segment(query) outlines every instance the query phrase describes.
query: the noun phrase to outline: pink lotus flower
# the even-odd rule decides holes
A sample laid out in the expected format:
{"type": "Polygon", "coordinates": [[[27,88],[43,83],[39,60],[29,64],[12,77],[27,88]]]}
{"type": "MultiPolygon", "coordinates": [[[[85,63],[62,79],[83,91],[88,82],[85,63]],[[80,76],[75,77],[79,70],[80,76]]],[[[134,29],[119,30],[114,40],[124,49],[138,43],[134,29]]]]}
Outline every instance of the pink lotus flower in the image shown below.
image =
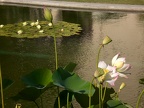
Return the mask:
{"type": "Polygon", "coordinates": [[[120,53],[116,54],[112,59],[112,66],[116,67],[116,71],[117,71],[120,77],[124,77],[127,78],[127,77],[124,72],[130,69],[131,68],[130,64],[127,64],[125,63],[126,61],[124,57],[120,57],[119,59],[120,53]]]}
{"type": "Polygon", "coordinates": [[[119,75],[117,71],[116,73],[116,67],[114,67],[107,65],[104,61],[100,61],[98,65],[99,68],[103,69],[104,74],[97,79],[101,82],[105,82],[104,81],[109,83],[111,86],[114,86],[115,81],[118,79],[118,75],[119,75]]]}

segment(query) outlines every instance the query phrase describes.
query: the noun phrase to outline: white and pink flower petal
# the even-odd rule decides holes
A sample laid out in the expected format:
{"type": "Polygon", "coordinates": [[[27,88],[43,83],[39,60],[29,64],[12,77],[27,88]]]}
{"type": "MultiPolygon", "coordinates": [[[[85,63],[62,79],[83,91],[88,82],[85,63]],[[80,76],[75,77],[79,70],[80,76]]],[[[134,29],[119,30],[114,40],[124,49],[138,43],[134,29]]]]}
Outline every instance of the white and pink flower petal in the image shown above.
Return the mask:
{"type": "Polygon", "coordinates": [[[100,61],[98,64],[98,67],[104,69],[106,69],[107,65],[104,61],[100,61]]]}
{"type": "Polygon", "coordinates": [[[131,66],[130,64],[124,64],[123,67],[117,70],[119,72],[123,72],[128,70],[132,67],[131,66]]]}
{"type": "Polygon", "coordinates": [[[116,77],[111,80],[105,81],[107,82],[112,86],[116,85],[115,84],[115,81],[119,78],[117,77],[116,77]]]}
{"type": "Polygon", "coordinates": [[[120,77],[128,78],[125,74],[119,73],[118,73],[120,77]]]}

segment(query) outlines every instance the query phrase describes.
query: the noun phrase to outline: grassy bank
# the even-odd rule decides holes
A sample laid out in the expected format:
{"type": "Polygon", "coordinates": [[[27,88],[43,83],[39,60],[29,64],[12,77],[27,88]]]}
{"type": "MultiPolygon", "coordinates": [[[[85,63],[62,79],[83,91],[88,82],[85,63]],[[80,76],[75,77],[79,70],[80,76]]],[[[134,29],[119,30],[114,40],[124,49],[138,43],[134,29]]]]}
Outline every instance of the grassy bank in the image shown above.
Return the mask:
{"type": "MultiPolygon", "coordinates": [[[[106,3],[119,4],[126,4],[139,5],[144,5],[144,0],[62,0],[64,1],[68,1],[81,2],[88,2],[101,3],[106,3]]],[[[60,1],[61,0],[59,0],[59,1],[60,1]]]]}

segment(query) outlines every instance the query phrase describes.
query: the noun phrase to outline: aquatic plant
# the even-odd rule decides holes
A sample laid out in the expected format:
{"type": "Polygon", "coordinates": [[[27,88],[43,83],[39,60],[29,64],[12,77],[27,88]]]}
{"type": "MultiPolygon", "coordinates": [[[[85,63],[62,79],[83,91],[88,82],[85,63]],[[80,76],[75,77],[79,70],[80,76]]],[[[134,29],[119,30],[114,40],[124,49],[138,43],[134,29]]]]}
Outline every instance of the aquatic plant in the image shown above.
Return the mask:
{"type": "MultiPolygon", "coordinates": [[[[44,92],[50,88],[55,87],[57,87],[57,98],[55,99],[54,108],[73,108],[73,106],[72,102],[74,99],[79,103],[82,108],[132,108],[131,106],[123,102],[119,99],[119,94],[126,85],[123,81],[120,86],[118,91],[114,90],[113,86],[115,85],[115,81],[117,81],[119,77],[123,77],[128,78],[125,74],[125,71],[129,70],[131,66],[129,65],[131,64],[126,64],[126,61],[124,57],[119,57],[120,53],[116,54],[111,60],[112,64],[107,65],[105,62],[100,60],[100,53],[103,47],[107,45],[111,42],[112,42],[111,38],[107,36],[104,38],[100,44],[96,58],[96,71],[95,71],[92,79],[91,82],[85,80],[81,78],[80,78],[78,74],[74,72],[74,70],[77,65],[77,64],[71,62],[64,67],[58,66],[57,43],[56,41],[57,37],[66,36],[71,36],[77,34],[82,30],[79,24],[70,23],[62,21],[55,23],[53,21],[52,15],[50,11],[46,8],[44,9],[44,13],[45,19],[48,21],[41,21],[37,20],[36,22],[30,21],[23,22],[15,24],[11,24],[5,25],[0,28],[0,35],[3,36],[9,36],[19,38],[35,38],[48,36],[52,36],[54,40],[55,63],[55,71],[51,71],[51,69],[45,68],[37,69],[26,75],[22,77],[22,81],[25,83],[26,87],[20,91],[17,95],[12,98],[16,100],[22,99],[25,100],[32,101],[35,103],[38,108],[40,108],[40,107],[36,101],[36,99],[41,98],[41,96],[44,92]],[[111,87],[107,87],[109,83],[111,87]],[[58,89],[62,87],[62,90],[58,89]]],[[[139,97],[137,103],[136,108],[138,108],[140,100],[141,96],[142,98],[143,90],[139,97]]]]}

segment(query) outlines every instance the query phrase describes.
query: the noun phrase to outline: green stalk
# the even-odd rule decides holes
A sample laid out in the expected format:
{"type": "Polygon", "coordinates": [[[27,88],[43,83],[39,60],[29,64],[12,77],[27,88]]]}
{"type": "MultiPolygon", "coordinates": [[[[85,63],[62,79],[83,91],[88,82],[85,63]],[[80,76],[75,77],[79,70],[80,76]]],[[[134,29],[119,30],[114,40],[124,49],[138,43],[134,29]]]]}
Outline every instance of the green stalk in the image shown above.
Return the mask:
{"type": "Polygon", "coordinates": [[[36,101],[33,101],[37,107],[38,108],[40,108],[36,101]]]}
{"type": "Polygon", "coordinates": [[[96,69],[98,69],[99,58],[101,49],[103,46],[104,45],[100,45],[98,52],[98,54],[96,60],[96,69]]]}
{"type": "Polygon", "coordinates": [[[2,78],[1,67],[0,65],[0,80],[1,92],[1,97],[2,101],[1,99],[2,103],[2,108],[4,108],[4,102],[3,89],[2,78]]]}
{"type": "MultiPolygon", "coordinates": [[[[98,54],[96,58],[96,68],[98,71],[98,66],[100,54],[101,48],[102,50],[103,45],[100,45],[98,52],[98,54]]],[[[99,108],[101,108],[101,95],[102,91],[101,90],[101,85],[99,81],[100,86],[99,87],[99,108]]]]}
{"type": "Polygon", "coordinates": [[[93,76],[93,78],[90,84],[89,93],[89,108],[90,108],[91,104],[91,94],[92,84],[95,78],[93,76]]]}
{"type": "Polygon", "coordinates": [[[137,101],[136,106],[136,108],[139,108],[140,101],[142,96],[144,93],[144,88],[143,90],[140,94],[137,101]]]}
{"type": "Polygon", "coordinates": [[[106,83],[103,96],[102,98],[102,102],[103,102],[105,97],[106,89],[108,83],[106,83]]]}
{"type": "Polygon", "coordinates": [[[69,93],[68,91],[67,98],[67,108],[69,108],[69,93]]]}
{"type": "MultiPolygon", "coordinates": [[[[55,55],[55,67],[56,71],[58,67],[58,60],[57,47],[56,40],[56,36],[54,36],[54,43],[55,55]]],[[[57,87],[58,91],[58,108],[60,108],[60,102],[59,91],[59,87],[57,87]]]]}
{"type": "Polygon", "coordinates": [[[55,69],[59,68],[58,67],[58,60],[57,51],[56,38],[54,35],[54,43],[55,55],[55,69]]]}
{"type": "Polygon", "coordinates": [[[101,84],[99,87],[99,108],[101,108],[101,84]]]}

